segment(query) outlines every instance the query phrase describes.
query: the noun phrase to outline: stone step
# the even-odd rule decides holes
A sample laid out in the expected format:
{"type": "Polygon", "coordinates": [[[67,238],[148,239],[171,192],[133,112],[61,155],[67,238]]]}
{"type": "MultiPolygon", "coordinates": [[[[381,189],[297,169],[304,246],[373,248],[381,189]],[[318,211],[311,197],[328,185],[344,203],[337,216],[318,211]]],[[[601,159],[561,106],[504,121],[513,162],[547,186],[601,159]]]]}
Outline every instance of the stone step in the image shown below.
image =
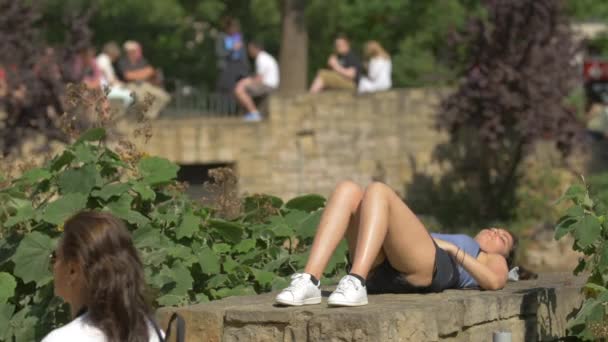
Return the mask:
{"type": "MultiPolygon", "coordinates": [[[[554,341],[565,336],[567,320],[580,306],[583,298],[580,290],[584,282],[584,278],[562,273],[541,274],[537,280],[509,283],[505,289],[499,291],[449,290],[439,294],[389,294],[369,296],[369,305],[355,308],[327,308],[326,297],[321,305],[298,307],[281,307],[273,305],[274,293],[255,296],[233,297],[208,303],[176,308],[160,308],[157,313],[159,320],[165,323],[172,312],[177,311],[185,318],[187,325],[186,342],[201,341],[216,342],[273,341],[288,342],[303,341],[416,341],[491,341],[492,332],[502,330],[512,331],[513,341],[554,341]]],[[[329,296],[329,291],[324,291],[324,297],[329,296]]]]}

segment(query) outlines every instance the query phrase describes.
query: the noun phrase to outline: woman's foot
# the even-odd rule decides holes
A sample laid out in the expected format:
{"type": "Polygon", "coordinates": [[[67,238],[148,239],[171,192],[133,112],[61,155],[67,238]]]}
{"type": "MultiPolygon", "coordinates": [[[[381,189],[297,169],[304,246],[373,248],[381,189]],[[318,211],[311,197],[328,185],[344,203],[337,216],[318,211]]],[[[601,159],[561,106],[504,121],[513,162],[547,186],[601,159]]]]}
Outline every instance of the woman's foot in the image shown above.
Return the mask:
{"type": "Polygon", "coordinates": [[[367,293],[366,288],[359,279],[351,275],[345,275],[340,281],[335,291],[328,297],[328,306],[360,306],[368,304],[367,293]]]}
{"type": "Polygon", "coordinates": [[[319,288],[320,282],[315,285],[312,280],[310,274],[304,273],[297,273],[291,276],[292,280],[290,286],[279,293],[275,299],[276,303],[285,305],[296,306],[316,304],[321,304],[321,291],[319,288]]]}

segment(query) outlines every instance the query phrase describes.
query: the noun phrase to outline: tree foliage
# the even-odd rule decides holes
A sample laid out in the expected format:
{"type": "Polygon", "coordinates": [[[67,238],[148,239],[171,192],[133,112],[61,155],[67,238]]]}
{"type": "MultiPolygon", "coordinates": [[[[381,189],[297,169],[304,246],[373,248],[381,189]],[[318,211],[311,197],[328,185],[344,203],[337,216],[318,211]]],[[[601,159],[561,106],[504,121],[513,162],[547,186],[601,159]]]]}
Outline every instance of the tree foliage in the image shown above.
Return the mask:
{"type": "Polygon", "coordinates": [[[573,40],[568,21],[563,12],[559,2],[551,0],[534,1],[518,0],[486,0],[485,5],[486,15],[469,21],[464,31],[454,37],[453,44],[465,47],[466,69],[456,90],[443,102],[439,122],[452,135],[449,144],[438,147],[437,158],[449,160],[453,167],[453,174],[447,175],[449,185],[464,184],[466,201],[459,200],[462,205],[481,210],[476,216],[482,221],[508,219],[514,206],[515,190],[518,180],[520,163],[536,141],[547,139],[553,140],[564,153],[568,153],[580,137],[580,125],[564,101],[576,84],[579,72],[573,62],[577,47],[573,40]]]}
{"type": "MultiPolygon", "coordinates": [[[[48,258],[61,234],[63,221],[83,208],[108,211],[127,222],[135,243],[141,254],[148,283],[155,293],[155,303],[161,306],[184,305],[237,295],[254,294],[285,286],[291,273],[304,267],[308,251],[326,199],[316,195],[305,195],[286,202],[273,196],[255,195],[233,201],[218,199],[219,206],[207,206],[190,199],[176,180],[178,166],[162,158],[145,156],[126,148],[110,149],[105,143],[105,129],[97,128],[89,131],[42,167],[30,169],[17,178],[8,179],[4,173],[0,175],[0,341],[24,341],[39,340],[52,328],[68,322],[67,309],[54,296],[48,258]],[[236,205],[238,209],[233,217],[226,217],[224,205],[236,205]]],[[[341,271],[346,264],[345,245],[341,246],[327,268],[326,275],[331,276],[341,271]]],[[[226,182],[234,175],[219,172],[215,180],[226,182]]]]}

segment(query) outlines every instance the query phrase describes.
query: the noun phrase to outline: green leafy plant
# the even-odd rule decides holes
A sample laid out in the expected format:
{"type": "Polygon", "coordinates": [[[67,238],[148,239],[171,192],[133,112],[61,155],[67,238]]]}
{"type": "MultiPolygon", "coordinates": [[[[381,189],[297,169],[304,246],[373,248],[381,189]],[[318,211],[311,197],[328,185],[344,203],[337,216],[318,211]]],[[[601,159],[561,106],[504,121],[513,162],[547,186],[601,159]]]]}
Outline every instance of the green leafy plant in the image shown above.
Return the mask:
{"type": "Polygon", "coordinates": [[[579,312],[568,324],[571,334],[582,340],[595,341],[608,337],[608,332],[605,328],[607,315],[606,308],[608,301],[608,225],[605,214],[599,210],[598,206],[592,198],[585,184],[581,185],[576,184],[570,187],[564,195],[561,200],[569,200],[572,204],[566,211],[563,217],[559,220],[554,236],[558,240],[568,234],[572,235],[574,239],[573,249],[582,252],[586,257],[579,259],[579,263],[574,272],[576,274],[584,273],[589,275],[584,288],[585,300],[579,312]]]}
{"type": "MultiPolygon", "coordinates": [[[[127,222],[145,265],[145,272],[158,306],[186,305],[230,296],[260,293],[286,285],[288,275],[304,266],[308,250],[326,200],[318,195],[306,195],[287,201],[268,195],[253,195],[239,201],[239,215],[227,220],[218,209],[188,198],[176,177],[179,167],[165,159],[142,155],[121,145],[114,150],[104,144],[106,131],[100,127],[88,131],[44,166],[31,169],[14,179],[0,175],[0,340],[37,341],[52,328],[68,321],[68,309],[53,294],[52,275],[49,269],[49,256],[61,235],[63,221],[84,208],[109,211],[127,222]]],[[[334,276],[344,268],[346,247],[343,243],[327,268],[327,276],[334,276]]]]}

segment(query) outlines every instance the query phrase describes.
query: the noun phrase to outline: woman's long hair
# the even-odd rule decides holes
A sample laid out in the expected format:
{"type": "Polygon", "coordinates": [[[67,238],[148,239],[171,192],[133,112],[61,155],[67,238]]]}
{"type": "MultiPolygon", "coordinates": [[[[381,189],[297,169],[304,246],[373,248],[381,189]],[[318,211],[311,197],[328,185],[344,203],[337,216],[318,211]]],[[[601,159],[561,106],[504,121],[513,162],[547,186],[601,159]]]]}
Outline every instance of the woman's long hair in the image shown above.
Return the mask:
{"type": "Polygon", "coordinates": [[[151,308],[146,298],[147,287],[145,282],[143,266],[129,232],[122,221],[108,213],[89,211],[83,211],[70,218],[64,225],[64,231],[61,247],[61,254],[66,261],[74,261],[81,269],[84,280],[84,294],[89,318],[92,324],[103,331],[109,342],[149,342],[148,318],[151,313],[151,308]]]}
{"type": "Polygon", "coordinates": [[[388,53],[381,45],[378,41],[373,40],[369,41],[365,44],[365,49],[364,53],[366,59],[371,59],[377,57],[381,57],[386,59],[390,59],[390,55],[388,53]]]}

